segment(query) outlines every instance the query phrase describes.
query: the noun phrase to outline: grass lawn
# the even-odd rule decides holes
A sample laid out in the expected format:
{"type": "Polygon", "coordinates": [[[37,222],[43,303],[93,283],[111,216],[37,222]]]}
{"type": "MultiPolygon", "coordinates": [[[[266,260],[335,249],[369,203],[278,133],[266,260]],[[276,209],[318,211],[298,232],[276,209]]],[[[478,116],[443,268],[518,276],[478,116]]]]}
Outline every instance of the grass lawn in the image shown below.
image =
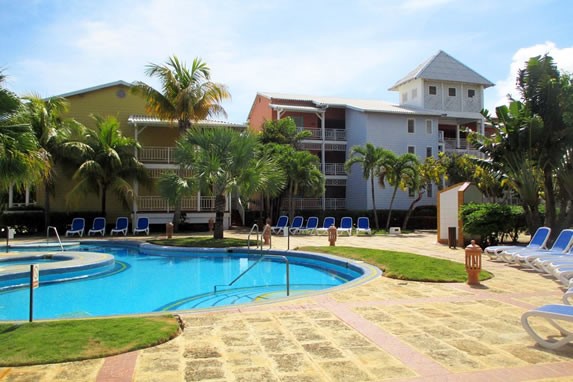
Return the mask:
{"type": "Polygon", "coordinates": [[[18,366],[65,362],[104,357],[153,346],[167,341],[177,336],[180,330],[179,321],[173,316],[158,316],[156,317],[140,317],[40,322],[17,324],[0,324],[0,366],[18,366]]]}
{"type": "MultiPolygon", "coordinates": [[[[361,260],[378,267],[383,270],[386,277],[405,280],[418,281],[441,282],[464,282],[468,279],[464,264],[455,262],[448,260],[435,258],[408,253],[373,249],[338,246],[333,247],[327,246],[308,246],[297,249],[307,251],[331,254],[357,260],[361,260]]],[[[480,273],[480,280],[490,279],[493,275],[485,270],[480,273]]]]}
{"type": "MultiPolygon", "coordinates": [[[[157,245],[171,246],[188,247],[222,248],[233,247],[246,247],[248,243],[247,239],[227,238],[216,240],[211,237],[213,236],[193,236],[191,237],[179,237],[168,239],[150,240],[149,243],[157,245]]],[[[252,239],[250,243],[252,247],[256,247],[256,239],[252,239]]]]}

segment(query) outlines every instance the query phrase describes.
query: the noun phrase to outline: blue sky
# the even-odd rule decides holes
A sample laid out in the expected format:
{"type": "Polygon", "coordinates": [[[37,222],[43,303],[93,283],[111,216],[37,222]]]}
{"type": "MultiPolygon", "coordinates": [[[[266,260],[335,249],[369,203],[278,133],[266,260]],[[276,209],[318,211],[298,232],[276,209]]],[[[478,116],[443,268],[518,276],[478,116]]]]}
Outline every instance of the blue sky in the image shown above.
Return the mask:
{"type": "Polygon", "coordinates": [[[32,92],[47,97],[119,80],[130,82],[141,79],[153,86],[159,85],[143,73],[147,63],[163,63],[172,53],[188,63],[200,56],[212,68],[212,80],[228,85],[233,98],[224,104],[230,122],[244,122],[257,91],[263,91],[373,99],[398,103],[398,94],[387,90],[396,81],[439,50],[444,50],[497,85],[486,91],[486,107],[490,109],[504,102],[506,93],[517,94],[514,88],[516,71],[533,55],[549,53],[555,58],[560,69],[573,73],[573,35],[572,31],[573,0],[401,0],[293,0],[289,1],[261,0],[224,1],[166,0],[0,0],[0,66],[8,77],[6,86],[22,96],[32,92]]]}

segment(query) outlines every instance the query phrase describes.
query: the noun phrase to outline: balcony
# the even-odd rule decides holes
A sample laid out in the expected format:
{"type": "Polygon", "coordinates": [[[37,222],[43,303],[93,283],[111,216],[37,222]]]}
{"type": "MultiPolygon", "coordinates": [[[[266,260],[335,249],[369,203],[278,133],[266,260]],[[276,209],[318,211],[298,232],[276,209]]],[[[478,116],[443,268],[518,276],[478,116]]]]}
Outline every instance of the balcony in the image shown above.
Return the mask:
{"type": "MultiPolygon", "coordinates": [[[[139,196],[137,199],[138,210],[146,212],[171,212],[174,210],[173,206],[169,204],[167,200],[159,196],[139,196]]],[[[199,197],[191,197],[183,198],[181,202],[181,208],[183,212],[190,211],[215,211],[215,197],[210,197],[203,196],[199,197]]]]}
{"type": "MultiPolygon", "coordinates": [[[[346,129],[325,129],[325,141],[346,141],[346,129]]],[[[309,131],[312,135],[305,140],[322,140],[322,134],[320,128],[315,128],[299,127],[297,131],[309,131]]]]}
{"type": "Polygon", "coordinates": [[[329,175],[334,176],[332,175],[345,176],[347,175],[344,169],[344,164],[342,163],[326,163],[325,166],[325,175],[329,175]]]}
{"type": "MultiPolygon", "coordinates": [[[[294,210],[322,210],[322,198],[293,198],[294,210]]],[[[346,198],[325,198],[325,210],[343,210],[347,207],[345,207],[346,198]]],[[[288,199],[283,199],[281,206],[284,210],[288,209],[288,199]]]]}
{"type": "Polygon", "coordinates": [[[457,144],[457,140],[454,138],[444,138],[443,141],[444,147],[444,151],[447,153],[464,154],[468,154],[480,157],[482,155],[479,151],[472,148],[468,145],[466,138],[461,138],[459,142],[459,147],[457,144]]]}
{"type": "Polygon", "coordinates": [[[159,163],[172,164],[176,163],[174,159],[174,155],[175,147],[168,146],[164,147],[152,146],[145,146],[140,149],[138,155],[140,161],[144,163],[159,163]]]}

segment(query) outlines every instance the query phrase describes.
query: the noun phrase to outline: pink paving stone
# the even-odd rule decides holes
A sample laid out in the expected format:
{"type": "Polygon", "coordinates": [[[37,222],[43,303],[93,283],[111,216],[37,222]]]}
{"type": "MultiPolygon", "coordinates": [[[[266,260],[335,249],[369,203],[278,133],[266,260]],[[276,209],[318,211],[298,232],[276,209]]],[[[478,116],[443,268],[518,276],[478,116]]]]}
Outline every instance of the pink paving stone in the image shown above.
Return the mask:
{"type": "Polygon", "coordinates": [[[139,352],[136,351],[106,358],[97,376],[96,381],[99,382],[132,382],[136,363],[139,352]]]}

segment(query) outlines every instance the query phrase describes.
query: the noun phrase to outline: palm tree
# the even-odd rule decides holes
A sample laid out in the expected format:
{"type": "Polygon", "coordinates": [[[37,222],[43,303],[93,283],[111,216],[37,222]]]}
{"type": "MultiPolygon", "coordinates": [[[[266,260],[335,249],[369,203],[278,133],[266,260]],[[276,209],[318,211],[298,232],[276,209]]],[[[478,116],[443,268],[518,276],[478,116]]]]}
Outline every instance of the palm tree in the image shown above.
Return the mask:
{"type": "MultiPolygon", "coordinates": [[[[191,68],[187,68],[176,56],[171,56],[164,65],[152,64],[147,65],[145,75],[158,78],[161,83],[161,91],[157,90],[143,82],[137,81],[132,89],[136,94],[141,94],[145,97],[147,104],[147,111],[151,114],[165,120],[177,122],[180,134],[190,128],[193,123],[215,116],[222,115],[226,117],[226,112],[220,103],[231,98],[226,86],[211,81],[210,68],[199,58],[194,59],[191,68]]],[[[173,219],[174,230],[178,231],[181,207],[180,201],[176,203],[176,213],[173,219]]]]}
{"type": "Polygon", "coordinates": [[[291,220],[294,215],[294,208],[293,197],[297,195],[317,196],[323,194],[325,189],[325,178],[320,169],[320,161],[317,156],[307,151],[299,151],[293,150],[293,152],[281,162],[285,169],[288,178],[287,185],[289,201],[289,216],[291,220]]]}
{"type": "Polygon", "coordinates": [[[374,178],[379,175],[380,168],[385,158],[389,155],[389,151],[383,148],[377,147],[370,143],[367,143],[363,146],[355,146],[351,148],[350,157],[345,164],[345,171],[350,174],[352,166],[355,164],[360,164],[363,170],[362,174],[365,179],[370,179],[373,211],[376,229],[379,230],[379,225],[375,197],[374,178]]]}
{"type": "Polygon", "coordinates": [[[285,185],[284,174],[273,159],[262,155],[258,155],[258,138],[248,131],[242,133],[229,128],[213,128],[196,126],[191,128],[179,139],[175,153],[176,157],[183,168],[193,169],[201,191],[207,191],[215,197],[215,208],[216,216],[213,239],[223,239],[223,220],[226,202],[226,196],[233,191],[241,197],[248,197],[257,192],[264,190],[271,191],[281,189],[285,185]]]}
{"type": "Polygon", "coordinates": [[[134,194],[130,181],[136,180],[145,185],[150,183],[150,178],[143,164],[136,159],[135,151],[140,145],[133,139],[122,135],[119,123],[115,117],[107,117],[93,116],[96,122],[95,129],[85,129],[85,142],[81,163],[72,178],[76,183],[68,195],[69,201],[73,203],[82,195],[89,193],[96,193],[101,199],[101,215],[106,216],[107,195],[110,190],[117,194],[122,202],[128,207],[129,200],[134,194]]]}
{"type": "Polygon", "coordinates": [[[160,195],[164,198],[168,200],[169,204],[175,206],[174,216],[181,216],[181,199],[192,192],[194,188],[194,183],[192,178],[184,178],[173,172],[167,172],[169,173],[162,174],[157,183],[160,195]],[[177,211],[178,206],[179,210],[177,211]]]}
{"type": "Polygon", "coordinates": [[[390,203],[386,225],[386,231],[390,227],[392,208],[398,188],[405,190],[409,184],[418,184],[419,174],[418,167],[419,163],[415,154],[407,153],[397,156],[393,152],[391,155],[387,155],[382,164],[382,169],[379,174],[379,182],[382,186],[387,181],[389,185],[393,186],[393,191],[390,203]]]}

